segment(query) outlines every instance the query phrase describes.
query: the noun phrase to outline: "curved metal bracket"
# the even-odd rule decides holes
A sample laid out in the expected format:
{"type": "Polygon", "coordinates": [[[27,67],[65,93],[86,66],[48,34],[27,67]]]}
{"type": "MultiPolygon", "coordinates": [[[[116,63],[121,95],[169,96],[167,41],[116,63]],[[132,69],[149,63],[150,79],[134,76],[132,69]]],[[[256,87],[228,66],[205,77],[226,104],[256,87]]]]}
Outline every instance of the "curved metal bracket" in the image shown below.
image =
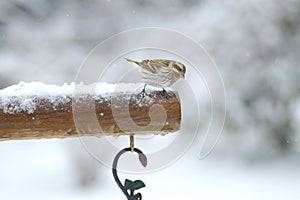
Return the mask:
{"type": "Polygon", "coordinates": [[[134,191],[139,189],[145,187],[145,185],[142,180],[137,180],[133,181],[126,179],[124,185],[123,185],[118,177],[117,172],[117,164],[121,155],[127,152],[131,152],[132,150],[137,153],[138,153],[140,163],[145,167],[147,166],[147,158],[145,154],[140,150],[138,148],[134,148],[130,147],[129,148],[125,148],[118,153],[115,157],[113,163],[112,170],[113,176],[115,180],[119,187],[127,198],[127,200],[142,200],[142,196],[141,193],[134,194],[134,191]]]}

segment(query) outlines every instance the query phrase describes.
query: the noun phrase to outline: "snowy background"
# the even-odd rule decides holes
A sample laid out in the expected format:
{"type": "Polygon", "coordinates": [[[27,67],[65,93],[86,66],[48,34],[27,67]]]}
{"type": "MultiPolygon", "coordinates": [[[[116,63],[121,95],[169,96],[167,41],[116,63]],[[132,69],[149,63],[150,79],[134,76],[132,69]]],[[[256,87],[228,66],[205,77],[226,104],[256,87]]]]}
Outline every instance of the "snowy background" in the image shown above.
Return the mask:
{"type": "MultiPolygon", "coordinates": [[[[195,39],[206,48],[217,64],[224,79],[227,96],[227,118],[222,138],[211,155],[202,161],[197,158],[198,147],[196,142],[185,156],[170,167],[156,173],[141,176],[147,185],[146,189],[142,191],[144,199],[209,199],[213,200],[234,199],[299,199],[300,175],[299,171],[300,141],[300,86],[299,82],[300,74],[300,0],[275,1],[271,0],[255,0],[247,1],[239,0],[219,1],[215,0],[157,1],[145,0],[118,1],[114,0],[97,1],[93,0],[82,1],[54,0],[50,1],[42,0],[12,0],[0,2],[0,89],[22,81],[41,81],[45,83],[58,84],[74,81],[77,70],[88,52],[100,42],[113,34],[132,28],[150,26],[174,29],[195,39]]],[[[125,199],[112,179],[110,169],[101,166],[87,154],[77,139],[63,140],[51,140],[13,141],[0,143],[0,194],[2,199],[85,199],[125,199]]]]}

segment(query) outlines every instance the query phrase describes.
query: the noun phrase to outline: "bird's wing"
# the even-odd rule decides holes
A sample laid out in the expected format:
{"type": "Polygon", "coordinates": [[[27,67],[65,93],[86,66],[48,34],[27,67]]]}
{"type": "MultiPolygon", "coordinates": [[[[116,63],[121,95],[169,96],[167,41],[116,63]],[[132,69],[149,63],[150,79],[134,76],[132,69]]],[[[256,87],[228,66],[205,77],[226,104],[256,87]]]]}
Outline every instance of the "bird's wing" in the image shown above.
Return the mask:
{"type": "Polygon", "coordinates": [[[150,60],[149,63],[151,65],[155,65],[159,67],[167,67],[170,63],[171,61],[170,60],[160,59],[156,59],[154,60],[150,60]]]}
{"type": "Polygon", "coordinates": [[[158,69],[163,67],[167,68],[170,63],[170,61],[168,60],[160,59],[156,59],[154,60],[142,60],[144,61],[140,62],[140,65],[139,66],[145,70],[146,70],[152,73],[157,73],[157,71],[158,69]]]}

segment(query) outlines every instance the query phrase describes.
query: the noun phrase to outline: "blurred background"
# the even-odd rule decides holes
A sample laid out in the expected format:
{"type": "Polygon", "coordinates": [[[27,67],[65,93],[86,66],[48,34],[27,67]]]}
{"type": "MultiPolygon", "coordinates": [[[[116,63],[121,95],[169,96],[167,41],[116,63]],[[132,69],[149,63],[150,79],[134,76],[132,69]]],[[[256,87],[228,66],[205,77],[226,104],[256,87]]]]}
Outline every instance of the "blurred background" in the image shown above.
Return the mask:
{"type": "MultiPolygon", "coordinates": [[[[244,199],[299,199],[300,195],[299,187],[300,181],[299,165],[300,147],[300,86],[299,82],[300,76],[300,0],[277,1],[269,0],[253,0],[249,1],[237,0],[220,1],[214,0],[156,1],[146,0],[142,1],[90,0],[84,1],[54,0],[50,1],[42,0],[10,0],[0,2],[0,89],[22,81],[41,81],[45,83],[58,84],[74,82],[78,68],[88,53],[100,42],[112,35],[133,28],[151,26],[173,29],[189,36],[204,46],[218,66],[223,77],[227,95],[227,117],[222,137],[211,155],[202,161],[196,158],[200,148],[196,142],[183,157],[172,166],[156,173],[141,176],[148,186],[143,192],[144,199],[244,199]]],[[[4,199],[101,199],[125,199],[112,179],[110,169],[103,167],[89,156],[77,139],[55,140],[9,141],[0,143],[0,196],[4,199]]]]}

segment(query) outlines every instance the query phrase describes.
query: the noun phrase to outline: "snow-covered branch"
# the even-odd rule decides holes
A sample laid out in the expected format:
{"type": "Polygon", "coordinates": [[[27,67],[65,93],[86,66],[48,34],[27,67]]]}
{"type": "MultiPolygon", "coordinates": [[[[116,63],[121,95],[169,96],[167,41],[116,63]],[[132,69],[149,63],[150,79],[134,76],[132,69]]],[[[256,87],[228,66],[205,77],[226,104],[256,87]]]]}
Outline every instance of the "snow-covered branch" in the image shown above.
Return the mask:
{"type": "Polygon", "coordinates": [[[176,91],[168,91],[168,95],[162,91],[149,88],[144,96],[140,91],[140,87],[135,84],[114,84],[100,83],[89,85],[77,85],[73,84],[60,86],[50,85],[34,82],[36,83],[22,83],[0,90],[0,140],[36,139],[51,138],[63,138],[85,136],[113,136],[133,134],[166,134],[170,132],[174,132],[180,130],[181,116],[180,100],[176,91]]]}

